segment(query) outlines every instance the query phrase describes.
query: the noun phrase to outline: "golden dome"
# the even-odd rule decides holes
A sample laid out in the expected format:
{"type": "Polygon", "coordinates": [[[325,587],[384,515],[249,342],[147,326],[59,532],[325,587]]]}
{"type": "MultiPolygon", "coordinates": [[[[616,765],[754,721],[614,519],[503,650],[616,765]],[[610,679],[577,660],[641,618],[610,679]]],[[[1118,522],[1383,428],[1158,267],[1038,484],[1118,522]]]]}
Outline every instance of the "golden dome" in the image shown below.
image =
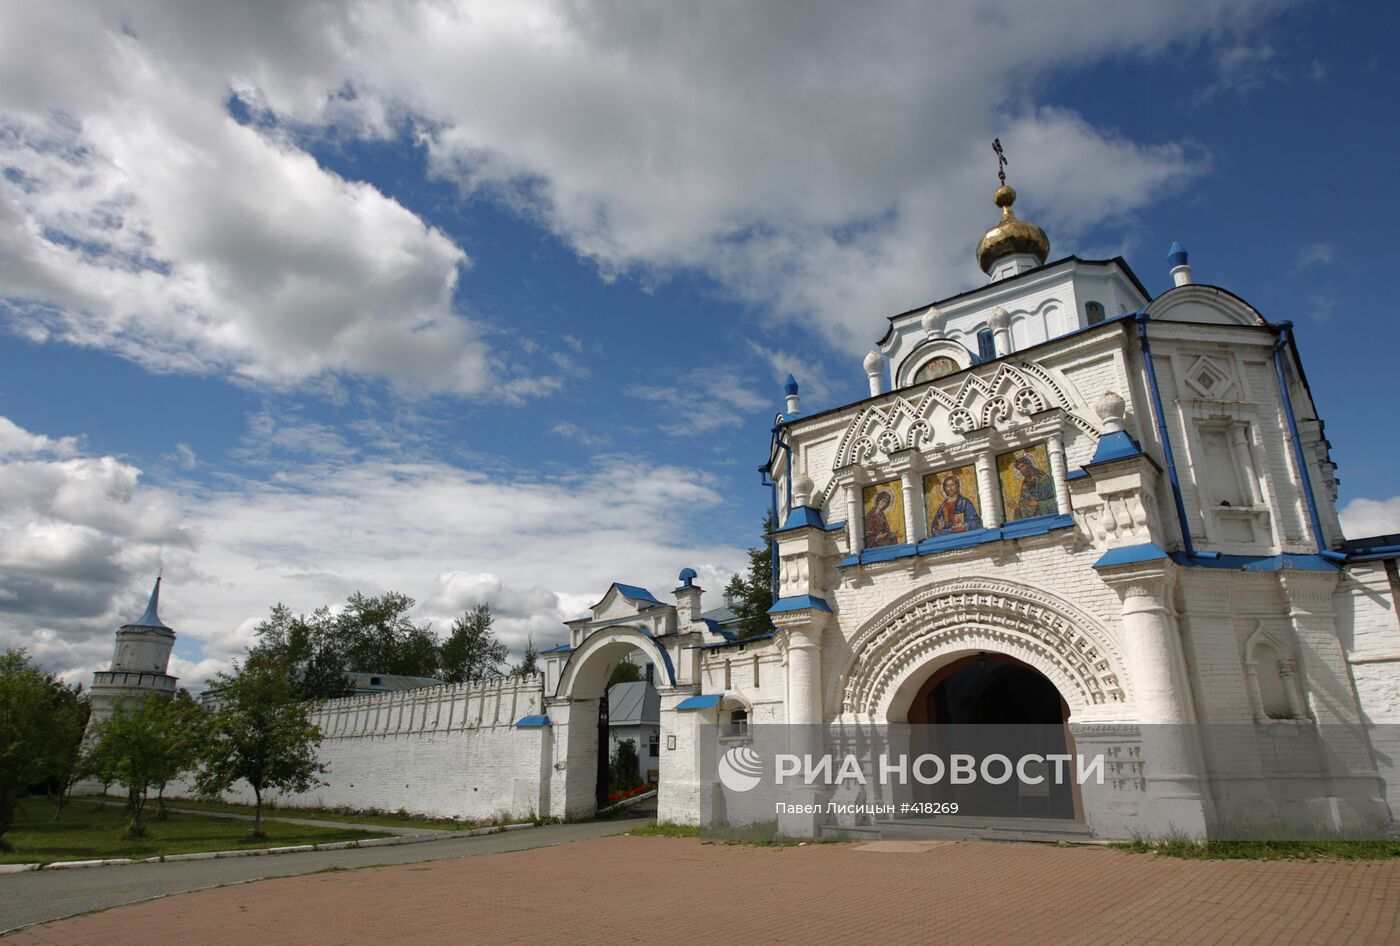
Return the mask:
{"type": "Polygon", "coordinates": [[[977,259],[980,267],[990,275],[993,266],[997,260],[1012,254],[1025,253],[1034,254],[1042,265],[1048,256],[1050,247],[1049,241],[1043,230],[1031,222],[1017,218],[1011,208],[1016,196],[1015,190],[1004,184],[994,194],[995,203],[1002,209],[1001,221],[984,234],[977,247],[977,259]]]}

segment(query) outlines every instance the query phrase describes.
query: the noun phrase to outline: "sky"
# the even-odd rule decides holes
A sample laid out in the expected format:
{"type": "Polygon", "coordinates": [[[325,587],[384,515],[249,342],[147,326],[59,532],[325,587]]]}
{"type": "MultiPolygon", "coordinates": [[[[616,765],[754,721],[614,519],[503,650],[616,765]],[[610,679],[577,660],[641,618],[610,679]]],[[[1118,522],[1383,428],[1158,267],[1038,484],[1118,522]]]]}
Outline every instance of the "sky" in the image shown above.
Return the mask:
{"type": "Polygon", "coordinates": [[[696,567],[710,607],[757,541],[768,494],[758,475],[787,372],[798,377],[807,413],[864,396],[862,360],[893,314],[983,284],[972,247],[996,217],[994,136],[1004,142],[1019,212],[1048,231],[1053,257],[1123,255],[1154,294],[1170,287],[1165,250],[1174,239],[1189,247],[1196,280],[1230,288],[1274,321],[1292,320],[1341,476],[1344,527],[1352,537],[1400,530],[1390,391],[1399,332],[1389,293],[1397,186],[1389,168],[1400,137],[1385,78],[1400,15],[1393,6],[1239,0],[900,3],[322,2],[159,0],[0,3],[0,647],[23,646],[47,668],[77,682],[110,661],[114,628],[141,615],[154,575],[165,570],[161,615],[179,634],[170,671],[193,689],[244,652],[274,602],[302,613],[360,592],[405,591],[439,634],[467,607],[489,602],[510,648],[554,644],[613,580],[648,586],[665,600],[681,567],[696,567]]]}

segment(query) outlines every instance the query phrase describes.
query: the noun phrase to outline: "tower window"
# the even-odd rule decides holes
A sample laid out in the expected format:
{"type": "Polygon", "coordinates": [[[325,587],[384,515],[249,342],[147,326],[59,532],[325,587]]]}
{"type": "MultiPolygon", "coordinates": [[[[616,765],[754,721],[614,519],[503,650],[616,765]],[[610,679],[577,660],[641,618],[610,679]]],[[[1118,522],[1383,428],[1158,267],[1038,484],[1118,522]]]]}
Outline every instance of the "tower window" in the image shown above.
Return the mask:
{"type": "Polygon", "coordinates": [[[1103,322],[1105,318],[1105,309],[1102,303],[1094,301],[1086,302],[1085,307],[1088,325],[1094,325],[1103,322]]]}
{"type": "Polygon", "coordinates": [[[985,329],[977,333],[977,341],[979,358],[983,361],[989,361],[995,359],[996,355],[995,349],[994,332],[990,329],[985,329]]]}

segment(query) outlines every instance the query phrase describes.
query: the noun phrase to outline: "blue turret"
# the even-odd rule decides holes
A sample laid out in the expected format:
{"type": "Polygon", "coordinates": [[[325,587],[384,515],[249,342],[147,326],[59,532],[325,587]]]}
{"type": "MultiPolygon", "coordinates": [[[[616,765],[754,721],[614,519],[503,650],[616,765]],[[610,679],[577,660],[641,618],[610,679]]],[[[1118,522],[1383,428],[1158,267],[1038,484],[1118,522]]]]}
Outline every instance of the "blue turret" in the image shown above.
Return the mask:
{"type": "Polygon", "coordinates": [[[792,374],[788,374],[784,386],[786,406],[785,416],[788,420],[794,418],[800,414],[799,401],[799,385],[792,374]]]}
{"type": "Polygon", "coordinates": [[[787,376],[784,387],[785,395],[790,396],[799,394],[799,386],[791,372],[787,376]]]}
{"type": "Polygon", "coordinates": [[[1174,241],[1169,249],[1168,260],[1171,265],[1170,274],[1174,280],[1174,285],[1178,287],[1192,283],[1191,269],[1188,259],[1188,252],[1180,243],[1174,241]]]}
{"type": "Polygon", "coordinates": [[[158,576],[153,587],[145,613],[139,619],[124,626],[135,628],[143,627],[170,630],[170,628],[162,623],[157,614],[160,586],[162,578],[158,576]]]}
{"type": "Polygon", "coordinates": [[[681,587],[686,588],[693,587],[694,580],[698,577],[698,573],[693,568],[687,567],[682,569],[679,574],[678,578],[681,583],[681,587]]]}
{"type": "Polygon", "coordinates": [[[1174,241],[1169,249],[1168,260],[1173,267],[1180,266],[1188,264],[1188,251],[1178,242],[1174,241]]]}

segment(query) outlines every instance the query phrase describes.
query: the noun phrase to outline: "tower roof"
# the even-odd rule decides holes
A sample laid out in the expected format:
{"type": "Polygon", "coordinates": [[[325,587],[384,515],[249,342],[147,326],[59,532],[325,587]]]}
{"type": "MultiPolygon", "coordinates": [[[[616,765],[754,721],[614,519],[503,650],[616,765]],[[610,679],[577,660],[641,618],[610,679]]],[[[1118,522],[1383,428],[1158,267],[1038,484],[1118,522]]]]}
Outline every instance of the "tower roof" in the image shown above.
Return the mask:
{"type": "Polygon", "coordinates": [[[156,580],[149,599],[148,605],[143,615],[137,620],[122,626],[125,627],[141,627],[168,630],[173,630],[162,623],[157,612],[158,608],[161,577],[158,576],[156,580]]]}
{"type": "Polygon", "coordinates": [[[989,274],[997,260],[1013,254],[1033,254],[1042,266],[1049,255],[1050,244],[1048,238],[1042,229],[1030,221],[1017,218],[1012,210],[1017,191],[1004,184],[994,193],[994,201],[1001,210],[1001,220],[983,235],[977,247],[977,261],[982,270],[989,274]]]}

